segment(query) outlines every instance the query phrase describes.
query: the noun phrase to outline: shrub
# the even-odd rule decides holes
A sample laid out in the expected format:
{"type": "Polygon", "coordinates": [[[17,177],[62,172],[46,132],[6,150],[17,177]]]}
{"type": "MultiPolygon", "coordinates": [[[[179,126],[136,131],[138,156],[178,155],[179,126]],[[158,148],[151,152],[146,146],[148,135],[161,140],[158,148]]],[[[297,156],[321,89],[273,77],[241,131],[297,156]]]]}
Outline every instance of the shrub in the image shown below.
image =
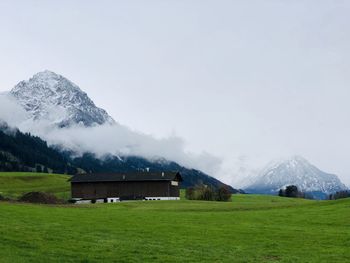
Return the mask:
{"type": "Polygon", "coordinates": [[[221,186],[223,187],[219,187],[216,192],[216,201],[224,201],[226,202],[231,200],[231,197],[232,195],[230,191],[227,187],[221,186]]]}
{"type": "Polygon", "coordinates": [[[189,189],[187,192],[188,199],[193,200],[205,200],[209,201],[211,200],[215,200],[215,193],[212,188],[209,187],[205,185],[200,185],[193,188],[189,188],[189,189]]]}
{"type": "Polygon", "coordinates": [[[214,190],[210,187],[203,185],[202,187],[198,189],[198,199],[200,200],[211,201],[215,200],[215,194],[214,190]]]}
{"type": "Polygon", "coordinates": [[[190,200],[194,200],[195,198],[195,189],[192,187],[188,188],[187,187],[185,194],[186,199],[190,200]]]}
{"type": "Polygon", "coordinates": [[[293,185],[289,185],[291,186],[287,186],[285,192],[286,197],[298,197],[298,190],[297,186],[293,185]]]}
{"type": "Polygon", "coordinates": [[[278,195],[282,197],[286,197],[295,198],[299,197],[300,198],[306,198],[306,194],[298,190],[297,186],[293,185],[290,185],[285,188],[287,189],[280,189],[278,195]]]}
{"type": "Polygon", "coordinates": [[[205,185],[201,185],[193,188],[187,188],[186,191],[186,199],[191,200],[195,200],[216,201],[227,201],[231,200],[231,194],[230,190],[226,187],[222,187],[215,189],[212,188],[205,185]]]}

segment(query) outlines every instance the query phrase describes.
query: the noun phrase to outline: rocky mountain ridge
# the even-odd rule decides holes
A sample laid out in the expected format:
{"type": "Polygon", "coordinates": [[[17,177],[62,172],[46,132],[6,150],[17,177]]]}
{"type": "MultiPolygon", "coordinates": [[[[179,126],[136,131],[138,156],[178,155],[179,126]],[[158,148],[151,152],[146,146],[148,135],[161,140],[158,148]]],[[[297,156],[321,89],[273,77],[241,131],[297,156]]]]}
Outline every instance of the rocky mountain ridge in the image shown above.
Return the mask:
{"type": "Polygon", "coordinates": [[[19,82],[9,93],[8,95],[13,97],[29,114],[33,120],[42,121],[47,121],[55,125],[62,127],[69,126],[73,124],[80,124],[86,126],[100,125],[107,123],[116,123],[113,119],[105,110],[98,108],[85,92],[84,92],[74,83],[62,76],[47,70],[38,73],[28,80],[19,82]]]}
{"type": "Polygon", "coordinates": [[[339,191],[347,189],[347,188],[339,179],[336,175],[327,173],[322,171],[315,166],[311,164],[304,158],[300,156],[293,156],[292,158],[274,163],[268,166],[255,178],[251,184],[245,187],[246,192],[269,194],[273,194],[278,193],[279,189],[284,188],[289,185],[296,185],[302,191],[308,193],[318,193],[318,195],[327,195],[339,191]]]}

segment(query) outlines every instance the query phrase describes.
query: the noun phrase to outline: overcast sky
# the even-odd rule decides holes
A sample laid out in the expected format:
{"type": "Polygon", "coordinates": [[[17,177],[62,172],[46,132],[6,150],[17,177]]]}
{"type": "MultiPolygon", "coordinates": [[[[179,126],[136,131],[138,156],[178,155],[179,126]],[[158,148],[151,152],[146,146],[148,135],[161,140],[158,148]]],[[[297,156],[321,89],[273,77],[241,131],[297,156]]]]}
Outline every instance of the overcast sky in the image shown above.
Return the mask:
{"type": "Polygon", "coordinates": [[[200,153],[204,151],[223,159],[223,168],[216,176],[229,183],[246,174],[245,169],[257,169],[272,160],[296,154],[303,156],[323,170],[337,174],[345,183],[350,184],[350,86],[350,1],[333,0],[295,1],[280,0],[270,1],[205,1],[201,0],[147,1],[8,1],[0,0],[0,91],[9,90],[21,80],[27,79],[37,72],[47,69],[67,77],[82,88],[98,106],[103,108],[120,123],[139,131],[161,138],[174,134],[184,138],[186,147],[189,151],[200,153]]]}

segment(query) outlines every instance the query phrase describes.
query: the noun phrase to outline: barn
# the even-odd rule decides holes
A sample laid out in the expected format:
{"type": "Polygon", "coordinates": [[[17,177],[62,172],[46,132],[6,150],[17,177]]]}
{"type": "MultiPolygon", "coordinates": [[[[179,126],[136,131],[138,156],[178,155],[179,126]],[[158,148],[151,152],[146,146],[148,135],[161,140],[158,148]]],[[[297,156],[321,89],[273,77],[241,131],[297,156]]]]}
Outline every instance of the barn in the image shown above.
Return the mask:
{"type": "Polygon", "coordinates": [[[102,202],[116,202],[126,200],[180,200],[180,183],[182,180],[180,173],[176,172],[129,172],[127,173],[101,173],[79,174],[75,175],[70,179],[71,185],[71,192],[72,200],[79,203],[102,202]]]}

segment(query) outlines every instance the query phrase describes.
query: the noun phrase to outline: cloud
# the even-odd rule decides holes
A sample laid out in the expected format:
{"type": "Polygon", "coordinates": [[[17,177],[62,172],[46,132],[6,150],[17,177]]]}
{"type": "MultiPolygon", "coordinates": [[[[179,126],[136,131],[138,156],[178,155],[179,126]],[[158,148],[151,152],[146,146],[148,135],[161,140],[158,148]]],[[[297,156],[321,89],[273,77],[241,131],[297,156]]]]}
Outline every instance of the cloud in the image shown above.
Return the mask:
{"type": "MultiPolygon", "coordinates": [[[[75,125],[68,127],[62,128],[52,125],[52,120],[48,119],[38,121],[34,121],[20,105],[5,93],[0,95],[0,120],[7,122],[10,126],[19,128],[22,132],[29,132],[38,136],[47,141],[49,145],[57,145],[65,149],[74,151],[78,156],[86,152],[91,152],[102,158],[104,155],[109,154],[121,156],[138,156],[153,160],[163,158],[170,161],[174,161],[186,167],[198,169],[231,185],[242,188],[250,182],[268,162],[281,156],[282,149],[273,152],[271,148],[273,143],[265,138],[256,138],[256,140],[260,139],[262,142],[258,148],[258,142],[252,144],[257,148],[247,149],[245,153],[242,151],[233,151],[228,155],[218,157],[206,152],[192,152],[187,150],[186,142],[179,136],[173,135],[159,139],[147,134],[133,130],[126,126],[117,123],[112,125],[108,124],[90,127],[85,127],[81,125],[75,125]],[[262,151],[262,149],[269,149],[270,152],[262,151]],[[250,153],[254,150],[255,154],[250,153]]],[[[56,113],[50,112],[49,117],[56,113]]],[[[61,115],[64,117],[64,110],[61,115]]],[[[51,110],[56,111],[55,107],[51,110]]],[[[289,155],[288,151],[285,156],[289,155]]]]}
{"type": "Polygon", "coordinates": [[[110,154],[124,156],[141,156],[151,160],[161,158],[177,162],[185,166],[204,170],[209,173],[213,173],[220,164],[220,160],[212,155],[206,153],[196,154],[185,151],[185,144],[182,138],[174,136],[161,139],[156,139],[150,135],[147,135],[139,132],[133,131],[127,127],[117,124],[112,125],[108,124],[91,127],[86,127],[78,125],[65,128],[55,128],[42,122],[34,122],[32,127],[28,127],[28,122],[23,129],[38,135],[48,141],[49,144],[60,145],[64,148],[74,150],[78,155],[87,152],[92,152],[101,157],[106,154],[110,154]]]}
{"type": "Polygon", "coordinates": [[[108,124],[90,127],[86,127],[81,125],[75,125],[63,128],[59,128],[53,125],[50,119],[38,120],[31,119],[23,109],[15,101],[5,94],[0,95],[0,119],[6,122],[11,126],[17,127],[24,132],[29,132],[38,136],[47,141],[49,145],[58,145],[65,149],[74,151],[78,155],[88,152],[95,153],[98,157],[102,157],[107,154],[111,154],[121,156],[140,156],[152,160],[163,158],[176,162],[186,167],[199,169],[211,174],[218,170],[221,164],[220,159],[205,152],[198,154],[189,152],[185,150],[185,143],[182,138],[174,135],[161,139],[157,139],[152,136],[140,132],[134,131],[127,127],[119,124],[108,124]]]}
{"type": "Polygon", "coordinates": [[[24,120],[28,119],[28,116],[25,110],[19,105],[18,105],[16,101],[7,95],[7,93],[1,93],[0,96],[0,120],[4,121],[11,125],[16,127],[21,124],[24,120]]]}

